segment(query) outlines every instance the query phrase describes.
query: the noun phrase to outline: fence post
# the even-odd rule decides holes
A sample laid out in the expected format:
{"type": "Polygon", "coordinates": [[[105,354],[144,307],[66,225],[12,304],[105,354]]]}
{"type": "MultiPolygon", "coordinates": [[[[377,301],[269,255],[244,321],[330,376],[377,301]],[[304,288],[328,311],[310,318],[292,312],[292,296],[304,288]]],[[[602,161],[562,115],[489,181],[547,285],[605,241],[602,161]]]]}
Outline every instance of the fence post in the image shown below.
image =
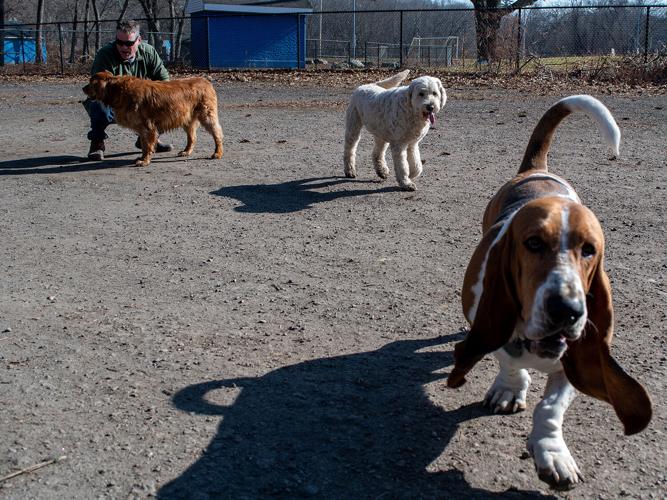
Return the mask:
{"type": "Polygon", "coordinates": [[[650,16],[650,6],[647,6],[646,9],[645,31],[644,54],[644,64],[647,64],[648,58],[649,35],[649,30],[650,22],[649,24],[650,16]]]}
{"type": "Polygon", "coordinates": [[[351,64],[351,42],[348,42],[348,56],[347,58],[348,64],[351,64]]]}
{"type": "Polygon", "coordinates": [[[61,72],[61,76],[65,75],[64,74],[64,66],[63,45],[63,39],[62,28],[61,23],[58,23],[59,43],[60,60],[61,72]]]}
{"type": "Polygon", "coordinates": [[[399,67],[402,68],[403,66],[403,10],[401,10],[400,13],[400,27],[399,34],[400,38],[399,45],[399,67]]]}
{"type": "Polygon", "coordinates": [[[462,37],[461,50],[461,60],[463,69],[465,70],[465,63],[466,65],[465,56],[465,37],[462,37]]]}
{"type": "Polygon", "coordinates": [[[518,23],[517,36],[516,59],[516,71],[518,74],[520,66],[521,39],[522,23],[521,25],[522,17],[522,9],[518,9],[518,23]]]}
{"type": "Polygon", "coordinates": [[[364,43],[364,62],[365,66],[368,66],[368,43],[366,40],[364,43]]]}

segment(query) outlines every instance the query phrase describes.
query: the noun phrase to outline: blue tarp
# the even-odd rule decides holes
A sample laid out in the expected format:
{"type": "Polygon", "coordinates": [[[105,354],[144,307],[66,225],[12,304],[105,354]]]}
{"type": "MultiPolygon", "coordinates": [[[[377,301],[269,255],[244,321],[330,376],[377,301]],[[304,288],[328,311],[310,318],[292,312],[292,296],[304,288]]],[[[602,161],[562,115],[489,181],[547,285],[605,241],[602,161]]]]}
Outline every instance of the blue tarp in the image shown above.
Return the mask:
{"type": "MultiPolygon", "coordinates": [[[[4,64],[35,63],[36,47],[36,40],[32,38],[5,37],[4,42],[4,64]]],[[[47,58],[46,45],[43,41],[42,46],[42,61],[46,62],[47,58]]]]}

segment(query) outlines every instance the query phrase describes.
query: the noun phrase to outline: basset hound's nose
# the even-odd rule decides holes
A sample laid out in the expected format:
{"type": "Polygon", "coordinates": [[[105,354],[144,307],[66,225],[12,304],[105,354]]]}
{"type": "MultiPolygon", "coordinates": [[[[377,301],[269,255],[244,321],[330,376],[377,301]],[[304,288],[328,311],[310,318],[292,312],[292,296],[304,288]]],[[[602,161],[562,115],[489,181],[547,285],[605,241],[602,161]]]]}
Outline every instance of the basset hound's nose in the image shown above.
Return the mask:
{"type": "Polygon", "coordinates": [[[427,104],[425,107],[425,109],[429,112],[433,112],[434,110],[434,106],[431,104],[427,104]]]}
{"type": "Polygon", "coordinates": [[[557,325],[570,326],[577,322],[584,315],[584,303],[580,300],[567,298],[560,295],[553,295],[546,300],[546,311],[552,323],[557,325]]]}

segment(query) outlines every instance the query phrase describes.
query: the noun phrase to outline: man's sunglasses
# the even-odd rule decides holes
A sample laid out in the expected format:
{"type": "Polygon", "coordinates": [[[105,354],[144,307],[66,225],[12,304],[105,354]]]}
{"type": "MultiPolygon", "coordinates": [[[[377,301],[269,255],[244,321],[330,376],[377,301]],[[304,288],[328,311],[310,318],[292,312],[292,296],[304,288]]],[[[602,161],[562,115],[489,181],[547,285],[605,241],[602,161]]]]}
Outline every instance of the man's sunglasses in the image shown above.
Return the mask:
{"type": "Polygon", "coordinates": [[[137,42],[138,38],[138,36],[135,40],[127,41],[125,41],[117,39],[115,41],[116,45],[120,46],[131,47],[137,42]]]}

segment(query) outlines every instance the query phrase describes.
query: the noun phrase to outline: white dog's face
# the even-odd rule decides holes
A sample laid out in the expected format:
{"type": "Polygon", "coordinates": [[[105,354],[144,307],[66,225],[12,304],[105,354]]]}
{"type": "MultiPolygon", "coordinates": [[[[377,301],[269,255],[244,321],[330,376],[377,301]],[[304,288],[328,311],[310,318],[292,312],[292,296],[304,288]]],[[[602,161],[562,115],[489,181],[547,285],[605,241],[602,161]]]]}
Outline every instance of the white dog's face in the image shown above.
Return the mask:
{"type": "Polygon", "coordinates": [[[431,126],[435,124],[435,116],[445,104],[447,99],[445,90],[441,82],[438,78],[427,76],[422,76],[412,81],[409,86],[409,94],[412,106],[415,111],[421,114],[425,122],[430,122],[431,126]]]}

